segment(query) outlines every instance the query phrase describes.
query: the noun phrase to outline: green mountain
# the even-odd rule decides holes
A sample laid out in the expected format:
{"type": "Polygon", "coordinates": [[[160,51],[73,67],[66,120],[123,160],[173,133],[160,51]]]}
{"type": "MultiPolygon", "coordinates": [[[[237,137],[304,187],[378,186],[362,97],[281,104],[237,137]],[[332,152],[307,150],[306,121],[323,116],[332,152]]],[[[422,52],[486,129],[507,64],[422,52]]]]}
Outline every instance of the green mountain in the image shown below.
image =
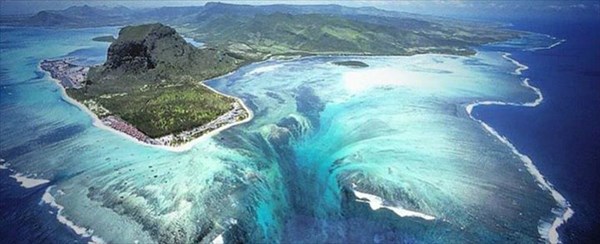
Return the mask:
{"type": "Polygon", "coordinates": [[[371,17],[371,21],[363,21],[358,19],[332,15],[314,14],[291,14],[275,13],[273,14],[259,14],[251,16],[243,16],[231,14],[221,14],[209,18],[205,18],[186,34],[194,37],[208,44],[217,45],[244,44],[257,52],[272,54],[300,53],[319,54],[323,53],[344,54],[391,55],[407,55],[421,53],[435,53],[468,54],[474,53],[469,47],[483,43],[503,40],[516,37],[518,33],[509,31],[471,27],[456,27],[444,25],[413,19],[396,19],[392,22],[389,18],[371,17]]]}
{"type": "Polygon", "coordinates": [[[111,76],[139,78],[144,78],[145,84],[149,82],[153,83],[183,75],[202,81],[234,70],[241,65],[249,61],[238,57],[234,57],[225,51],[213,48],[198,49],[187,43],[173,28],[160,24],[147,24],[136,26],[129,26],[122,29],[119,33],[118,39],[110,45],[106,63],[99,68],[92,69],[90,76],[91,81],[100,81],[95,75],[101,73],[102,77],[111,76]]]}
{"type": "Polygon", "coordinates": [[[125,7],[115,7],[111,8],[105,7],[94,7],[86,5],[82,6],[73,6],[63,10],[49,10],[41,11],[34,15],[29,17],[12,21],[3,20],[3,24],[10,25],[38,26],[55,27],[72,27],[70,28],[87,27],[111,26],[132,23],[137,21],[132,15],[134,11],[125,7]]]}
{"type": "Polygon", "coordinates": [[[208,3],[193,19],[180,23],[175,23],[185,34],[210,45],[225,45],[246,46],[257,52],[269,54],[287,54],[291,53],[328,54],[404,55],[423,53],[446,53],[463,55],[475,53],[471,47],[486,43],[500,41],[518,37],[518,32],[503,29],[493,24],[479,24],[433,17],[382,10],[370,7],[353,8],[336,5],[271,5],[261,6],[208,3]]]}
{"type": "Polygon", "coordinates": [[[215,49],[198,49],[187,43],[173,28],[158,23],[126,27],[121,30],[118,37],[109,47],[107,60],[103,65],[91,68],[83,89],[68,89],[68,94],[85,104],[98,104],[136,127],[150,137],[158,137],[191,129],[207,123],[232,109],[233,99],[216,93],[199,83],[210,78],[230,72],[249,61],[230,56],[226,52],[215,49]]]}
{"type": "Polygon", "coordinates": [[[59,11],[43,11],[26,19],[4,24],[19,25],[78,27],[110,25],[126,25],[159,22],[172,26],[188,37],[192,37],[218,49],[226,49],[233,55],[242,55],[247,58],[259,59],[265,55],[295,54],[324,54],[408,55],[422,53],[444,53],[464,55],[474,53],[471,47],[486,43],[500,41],[517,37],[520,33],[503,29],[493,24],[483,24],[460,21],[450,19],[383,10],[371,7],[354,8],[337,5],[287,5],[283,4],[255,6],[219,3],[208,3],[204,6],[184,7],[168,7],[148,9],[130,9],[123,7],[106,8],[102,7],[78,6],[59,11]]]}

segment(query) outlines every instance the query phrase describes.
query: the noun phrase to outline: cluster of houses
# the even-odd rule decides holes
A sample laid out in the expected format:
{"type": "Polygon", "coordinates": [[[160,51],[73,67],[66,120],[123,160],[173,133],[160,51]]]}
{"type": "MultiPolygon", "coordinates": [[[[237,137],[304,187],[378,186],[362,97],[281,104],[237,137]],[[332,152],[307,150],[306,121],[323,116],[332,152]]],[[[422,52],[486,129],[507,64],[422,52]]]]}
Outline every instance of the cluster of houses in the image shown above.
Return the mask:
{"type": "Polygon", "coordinates": [[[157,144],[154,140],[146,135],[135,127],[125,121],[114,115],[110,115],[101,119],[102,123],[114,129],[124,133],[142,142],[145,142],[151,144],[157,144]]]}
{"type": "Polygon", "coordinates": [[[55,79],[59,80],[62,86],[66,88],[73,88],[78,89],[82,87],[90,67],[85,67],[72,64],[66,59],[59,59],[57,60],[42,60],[40,67],[44,70],[50,72],[51,76],[55,79]]]}

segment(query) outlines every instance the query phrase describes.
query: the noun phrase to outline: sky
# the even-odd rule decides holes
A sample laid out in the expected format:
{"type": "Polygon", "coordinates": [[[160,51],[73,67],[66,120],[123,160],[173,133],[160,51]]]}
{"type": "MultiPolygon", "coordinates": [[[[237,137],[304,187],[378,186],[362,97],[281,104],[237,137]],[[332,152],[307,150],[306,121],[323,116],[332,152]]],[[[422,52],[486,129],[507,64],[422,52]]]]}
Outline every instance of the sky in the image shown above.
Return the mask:
{"type": "MultiPolygon", "coordinates": [[[[475,18],[482,15],[493,15],[514,14],[567,14],[576,15],[583,14],[600,16],[600,0],[580,0],[546,1],[542,0],[526,1],[503,0],[495,1],[473,0],[411,0],[381,1],[377,0],[323,1],[312,0],[288,1],[277,0],[263,1],[250,0],[240,1],[229,1],[225,0],[220,2],[257,5],[286,3],[291,4],[337,4],[355,7],[366,6],[371,6],[383,9],[441,16],[471,16],[475,18]]],[[[4,15],[23,14],[32,14],[42,10],[55,10],[64,9],[70,6],[86,4],[92,6],[116,6],[121,5],[131,8],[145,8],[167,6],[201,6],[210,1],[186,1],[174,0],[152,1],[119,0],[109,1],[86,1],[82,0],[70,1],[42,1],[20,0],[0,0],[0,14],[4,15]]]]}

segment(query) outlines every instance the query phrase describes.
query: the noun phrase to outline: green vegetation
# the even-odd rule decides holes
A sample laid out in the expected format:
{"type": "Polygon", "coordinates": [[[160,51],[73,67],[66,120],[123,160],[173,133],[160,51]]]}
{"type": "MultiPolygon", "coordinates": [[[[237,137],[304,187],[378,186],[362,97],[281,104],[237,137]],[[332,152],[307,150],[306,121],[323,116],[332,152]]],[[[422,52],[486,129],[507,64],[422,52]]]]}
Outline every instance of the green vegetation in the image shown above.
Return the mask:
{"type": "MultiPolygon", "coordinates": [[[[130,123],[147,135],[154,138],[194,128],[207,123],[226,112],[231,110],[234,99],[215,93],[202,85],[194,84],[181,84],[179,85],[162,87],[158,86],[131,93],[124,96],[115,96],[108,98],[96,98],[98,102],[113,113],[119,115],[121,118],[130,123]]],[[[73,94],[79,90],[70,90],[69,95],[77,96],[82,94],[73,94]]]]}
{"type": "Polygon", "coordinates": [[[67,90],[69,95],[80,101],[93,101],[130,123],[147,135],[154,138],[191,129],[202,125],[231,110],[235,100],[212,91],[204,86],[201,81],[227,73],[250,61],[237,56],[233,57],[222,51],[215,49],[198,49],[190,45],[171,28],[160,24],[149,24],[145,25],[125,27],[120,31],[119,36],[109,47],[107,60],[104,65],[90,68],[84,88],[67,90]]]}
{"type": "Polygon", "coordinates": [[[95,41],[102,42],[107,42],[111,43],[115,41],[116,39],[111,35],[108,35],[104,36],[95,37],[91,40],[95,41]]]}
{"type": "Polygon", "coordinates": [[[208,13],[200,22],[195,24],[198,28],[190,30],[186,34],[203,41],[208,45],[229,47],[236,46],[246,46],[244,53],[258,53],[264,55],[299,54],[330,54],[387,55],[409,55],[423,53],[442,53],[462,55],[467,55],[475,53],[470,47],[485,43],[518,37],[518,33],[484,26],[470,25],[462,25],[451,23],[435,23],[412,19],[371,16],[367,17],[361,16],[352,17],[320,14],[295,14],[283,13],[261,14],[246,16],[233,13],[217,14],[208,13]]]}
{"type": "MultiPolygon", "coordinates": [[[[129,9],[124,7],[98,8],[87,6],[78,6],[58,11],[42,11],[33,16],[4,24],[13,25],[83,27],[109,25],[120,25],[159,22],[173,26],[187,36],[203,42],[208,47],[227,52],[232,56],[243,59],[263,59],[267,56],[278,55],[352,54],[363,55],[410,55],[424,53],[441,53],[461,55],[470,55],[474,53],[473,47],[481,44],[500,41],[518,37],[520,32],[506,30],[497,25],[476,23],[383,10],[375,8],[354,8],[335,5],[265,5],[259,6],[218,3],[208,3],[204,6],[159,8],[151,9],[129,9]]],[[[148,33],[147,27],[140,27],[124,33],[132,38],[141,37],[148,33]]],[[[122,39],[130,39],[126,35],[122,39]]]]}

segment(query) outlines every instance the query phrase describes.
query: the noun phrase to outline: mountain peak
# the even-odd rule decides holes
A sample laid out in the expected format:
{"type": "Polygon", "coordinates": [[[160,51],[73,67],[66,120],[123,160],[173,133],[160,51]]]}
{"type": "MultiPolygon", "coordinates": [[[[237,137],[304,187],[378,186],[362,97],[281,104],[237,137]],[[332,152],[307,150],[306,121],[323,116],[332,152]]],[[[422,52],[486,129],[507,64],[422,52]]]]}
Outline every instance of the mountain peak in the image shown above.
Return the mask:
{"type": "Polygon", "coordinates": [[[119,70],[137,72],[152,69],[159,65],[159,60],[164,63],[168,60],[172,60],[177,59],[185,54],[189,54],[193,48],[171,27],[158,23],[128,26],[121,29],[117,40],[113,42],[109,48],[107,60],[104,67],[110,70],[121,69],[119,70]]]}
{"type": "Polygon", "coordinates": [[[149,24],[145,24],[133,26],[127,26],[121,29],[117,41],[140,41],[146,39],[150,35],[161,36],[172,35],[177,34],[175,29],[160,23],[153,23],[149,24]]]}

